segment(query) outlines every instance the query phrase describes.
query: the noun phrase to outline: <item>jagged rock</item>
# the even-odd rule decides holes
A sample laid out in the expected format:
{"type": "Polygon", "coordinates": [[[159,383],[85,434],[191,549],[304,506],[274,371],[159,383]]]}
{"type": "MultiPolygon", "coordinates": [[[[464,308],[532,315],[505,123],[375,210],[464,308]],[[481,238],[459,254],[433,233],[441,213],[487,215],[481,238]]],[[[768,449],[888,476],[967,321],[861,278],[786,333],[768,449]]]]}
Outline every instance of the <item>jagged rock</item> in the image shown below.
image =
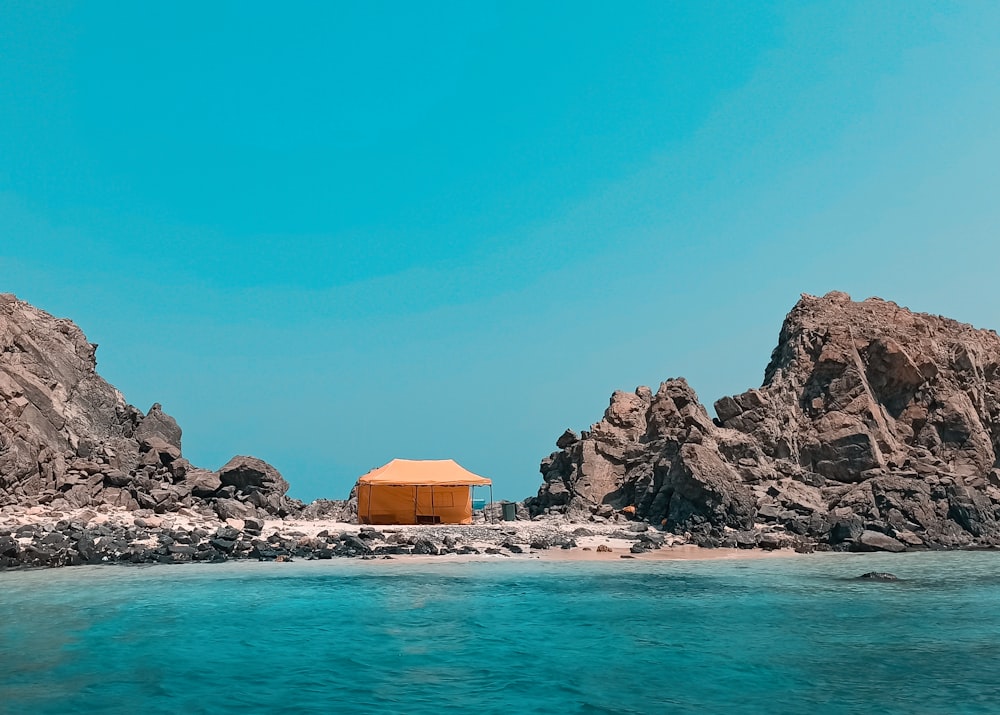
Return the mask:
{"type": "Polygon", "coordinates": [[[246,520],[244,519],[256,516],[256,512],[253,506],[244,503],[234,499],[227,499],[223,498],[215,500],[214,507],[216,513],[221,520],[235,519],[246,520]]]}
{"type": "Polygon", "coordinates": [[[248,494],[255,492],[272,493],[282,496],[287,492],[289,485],[274,467],[258,458],[246,456],[235,456],[218,471],[222,485],[235,487],[238,492],[248,494]]]}
{"type": "Polygon", "coordinates": [[[559,449],[541,462],[543,485],[527,503],[533,517],[557,506],[567,510],[635,506],[634,516],[706,543],[736,540],[724,530],[751,531],[755,520],[765,521],[814,542],[868,549],[866,541],[897,550],[910,546],[992,545],[1000,543],[1000,336],[939,316],[915,313],[875,297],[857,303],[841,292],[819,297],[804,295],[785,320],[761,387],[715,401],[716,418],[711,420],[684,379],[669,379],[654,393],[642,386],[633,393],[615,392],[602,420],[578,437],[566,431],[556,444],[559,449]]]}
{"type": "Polygon", "coordinates": [[[574,444],[579,440],[579,436],[573,431],[568,429],[556,440],[556,446],[560,449],[564,449],[574,444]]]}
{"type": "Polygon", "coordinates": [[[195,469],[187,469],[184,477],[184,481],[189,488],[193,496],[205,499],[209,499],[216,495],[222,486],[218,473],[203,469],[193,468],[195,469]]]}
{"type": "Polygon", "coordinates": [[[0,495],[30,497],[53,487],[65,474],[68,462],[78,457],[107,459],[112,467],[130,469],[138,460],[138,445],[133,434],[144,416],[126,403],[121,394],[96,374],[95,346],[87,341],[80,329],[68,320],[59,320],[7,294],[0,294],[0,495]]]}
{"type": "Polygon", "coordinates": [[[143,456],[140,459],[141,463],[156,466],[169,466],[175,461],[181,459],[181,452],[179,448],[167,442],[163,439],[157,436],[149,436],[143,438],[140,443],[140,452],[143,456]]]}
{"type": "MultiPolygon", "coordinates": [[[[0,294],[0,504],[31,503],[57,505],[73,508],[103,504],[135,509],[142,507],[164,513],[193,505],[193,501],[214,499],[223,484],[219,476],[192,466],[181,455],[181,427],[156,404],[144,415],[96,373],[96,345],[89,343],[80,329],[69,320],[58,319],[8,294],[0,294]]],[[[270,514],[285,515],[297,507],[285,496],[288,486],[274,468],[250,456],[231,460],[227,473],[234,483],[258,494],[257,507],[270,514]]]]}
{"type": "Polygon", "coordinates": [[[182,430],[174,419],[162,411],[162,406],[158,403],[154,403],[136,429],[135,437],[141,442],[148,440],[159,440],[173,447],[179,456],[181,450],[182,430]]]}
{"type": "Polygon", "coordinates": [[[264,527],[264,520],[253,517],[246,517],[244,520],[244,530],[247,534],[256,535],[260,535],[264,527]]]}

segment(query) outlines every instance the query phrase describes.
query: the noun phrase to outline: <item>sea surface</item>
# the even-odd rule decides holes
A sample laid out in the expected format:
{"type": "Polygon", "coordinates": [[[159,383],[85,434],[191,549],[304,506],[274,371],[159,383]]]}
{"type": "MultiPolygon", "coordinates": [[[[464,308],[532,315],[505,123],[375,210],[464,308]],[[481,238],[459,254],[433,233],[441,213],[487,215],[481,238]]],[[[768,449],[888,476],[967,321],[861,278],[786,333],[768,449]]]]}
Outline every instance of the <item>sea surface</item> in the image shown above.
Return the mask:
{"type": "Polygon", "coordinates": [[[749,560],[558,562],[507,559],[487,562],[340,561],[136,567],[111,566],[0,573],[0,713],[203,713],[207,715],[263,713],[807,713],[945,714],[1000,713],[1000,552],[886,555],[823,555],[749,560]],[[860,581],[854,577],[871,570],[892,571],[902,580],[891,583],[860,581]]]}

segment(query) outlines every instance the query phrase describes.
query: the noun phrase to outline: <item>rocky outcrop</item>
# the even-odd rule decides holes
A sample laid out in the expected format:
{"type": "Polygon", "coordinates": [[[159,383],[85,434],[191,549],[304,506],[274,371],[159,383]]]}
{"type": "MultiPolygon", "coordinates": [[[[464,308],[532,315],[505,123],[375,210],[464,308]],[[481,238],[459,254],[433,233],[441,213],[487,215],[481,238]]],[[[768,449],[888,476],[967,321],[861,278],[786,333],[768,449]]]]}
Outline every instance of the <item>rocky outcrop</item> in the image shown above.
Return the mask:
{"type": "Polygon", "coordinates": [[[80,329],[69,320],[58,319],[7,294],[0,294],[0,507],[8,504],[33,505],[70,509],[104,504],[164,514],[188,507],[226,517],[283,516],[302,506],[285,495],[289,486],[273,467],[253,457],[236,457],[219,472],[196,468],[182,456],[180,426],[156,404],[144,414],[126,402],[122,394],[96,373],[96,345],[89,343],[80,329]]]}
{"type": "Polygon", "coordinates": [[[541,462],[544,483],[530,505],[533,513],[594,511],[608,505],[676,532],[688,532],[704,544],[816,543],[823,547],[892,551],[918,547],[963,547],[1000,544],[1000,336],[942,317],[916,313],[876,297],[857,303],[841,292],[819,297],[804,295],[786,318],[760,388],[717,400],[712,420],[683,379],[667,380],[653,395],[648,388],[614,394],[602,420],[580,436],[568,431],[556,442],[559,450],[541,462]]]}
{"type": "Polygon", "coordinates": [[[562,435],[563,449],[541,462],[545,483],[529,507],[536,513],[542,509],[599,511],[602,504],[618,509],[629,509],[637,516],[675,531],[691,531],[707,535],[720,528],[749,529],[753,524],[755,505],[753,493],[721,450],[733,451],[727,435],[720,434],[686,382],[681,378],[663,383],[655,395],[647,388],[640,388],[634,393],[615,392],[603,419],[580,437],[562,435]]]}

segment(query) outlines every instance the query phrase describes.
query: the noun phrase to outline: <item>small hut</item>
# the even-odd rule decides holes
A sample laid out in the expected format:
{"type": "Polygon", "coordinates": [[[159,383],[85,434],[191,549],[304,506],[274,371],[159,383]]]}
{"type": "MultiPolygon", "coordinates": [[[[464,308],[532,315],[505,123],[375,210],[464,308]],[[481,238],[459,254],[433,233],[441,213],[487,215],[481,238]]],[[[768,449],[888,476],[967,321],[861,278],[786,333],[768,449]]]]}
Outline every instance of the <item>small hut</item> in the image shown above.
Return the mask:
{"type": "Polygon", "coordinates": [[[358,521],[363,524],[472,524],[472,486],[489,486],[492,500],[492,481],[468,471],[452,460],[416,460],[394,459],[387,464],[369,472],[358,480],[358,521]]]}

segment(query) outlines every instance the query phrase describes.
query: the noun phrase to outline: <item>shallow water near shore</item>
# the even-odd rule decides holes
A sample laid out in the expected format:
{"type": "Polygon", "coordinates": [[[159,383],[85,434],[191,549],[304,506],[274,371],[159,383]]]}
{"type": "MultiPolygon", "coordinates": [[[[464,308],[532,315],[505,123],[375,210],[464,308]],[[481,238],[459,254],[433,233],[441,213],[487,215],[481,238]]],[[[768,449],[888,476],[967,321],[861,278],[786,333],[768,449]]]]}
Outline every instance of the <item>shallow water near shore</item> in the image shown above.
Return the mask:
{"type": "Polygon", "coordinates": [[[527,561],[465,562],[341,561],[138,567],[82,567],[57,570],[0,573],[0,713],[438,713],[443,712],[528,713],[994,713],[1000,711],[1000,552],[888,555],[817,555],[780,559],[689,561],[551,562],[527,561]],[[867,582],[853,578],[871,570],[892,571],[899,582],[867,582]]]}

